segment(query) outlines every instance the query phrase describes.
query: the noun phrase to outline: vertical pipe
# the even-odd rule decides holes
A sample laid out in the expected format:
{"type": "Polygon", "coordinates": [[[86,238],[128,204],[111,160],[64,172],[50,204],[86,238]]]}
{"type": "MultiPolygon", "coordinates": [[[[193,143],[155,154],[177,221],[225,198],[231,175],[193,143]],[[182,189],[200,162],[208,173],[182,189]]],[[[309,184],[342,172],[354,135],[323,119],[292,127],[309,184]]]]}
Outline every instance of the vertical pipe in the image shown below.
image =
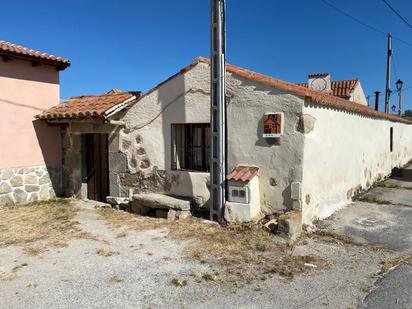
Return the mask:
{"type": "Polygon", "coordinates": [[[375,110],[378,111],[379,109],[379,99],[380,91],[375,91],[375,110]]]}
{"type": "Polygon", "coordinates": [[[401,116],[402,114],[402,89],[400,89],[399,92],[399,106],[398,115],[401,116]]]}
{"type": "Polygon", "coordinates": [[[225,14],[225,0],[211,0],[211,139],[211,165],[210,174],[211,190],[210,194],[211,200],[210,214],[211,220],[216,220],[220,222],[223,220],[224,208],[226,197],[225,188],[226,190],[226,97],[225,84],[226,66],[225,51],[226,47],[225,14]]]}
{"type": "Polygon", "coordinates": [[[385,113],[389,113],[390,103],[390,96],[391,92],[390,87],[390,74],[391,66],[392,46],[392,38],[391,33],[388,33],[387,52],[386,72],[386,81],[385,100],[385,113]]]}

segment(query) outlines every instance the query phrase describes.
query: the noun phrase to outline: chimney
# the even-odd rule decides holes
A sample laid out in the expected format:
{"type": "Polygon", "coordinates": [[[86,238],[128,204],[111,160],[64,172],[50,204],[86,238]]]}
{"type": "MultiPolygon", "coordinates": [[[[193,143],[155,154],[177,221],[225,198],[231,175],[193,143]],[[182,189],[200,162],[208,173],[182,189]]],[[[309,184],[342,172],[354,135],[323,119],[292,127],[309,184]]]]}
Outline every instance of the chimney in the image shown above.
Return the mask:
{"type": "Polygon", "coordinates": [[[312,74],[308,75],[308,85],[309,89],[325,93],[330,93],[332,92],[331,87],[331,77],[329,73],[318,73],[316,74],[312,74]]]}
{"type": "Polygon", "coordinates": [[[375,91],[375,110],[378,111],[379,109],[379,99],[380,91],[375,91]]]}

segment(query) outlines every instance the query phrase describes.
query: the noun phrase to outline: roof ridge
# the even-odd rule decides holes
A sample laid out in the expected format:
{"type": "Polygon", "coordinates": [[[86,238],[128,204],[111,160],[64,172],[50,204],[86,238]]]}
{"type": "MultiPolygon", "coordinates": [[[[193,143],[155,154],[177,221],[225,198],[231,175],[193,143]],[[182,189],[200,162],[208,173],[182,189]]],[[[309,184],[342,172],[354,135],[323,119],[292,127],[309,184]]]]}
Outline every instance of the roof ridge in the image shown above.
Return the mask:
{"type": "MultiPolygon", "coordinates": [[[[357,102],[351,101],[329,94],[318,92],[302,86],[300,86],[294,83],[285,81],[272,77],[230,64],[226,64],[226,71],[243,77],[252,80],[259,82],[294,93],[296,95],[301,96],[315,104],[332,107],[339,109],[371,116],[372,117],[391,120],[409,124],[412,124],[412,121],[407,120],[397,115],[391,114],[387,114],[383,112],[374,110],[369,107],[357,102]]],[[[210,65],[210,59],[203,57],[197,57],[195,61],[194,61],[179,72],[186,72],[195,66],[199,62],[205,63],[210,65]]],[[[146,93],[142,98],[146,96],[146,93]]]]}
{"type": "Polygon", "coordinates": [[[130,91],[126,91],[124,92],[110,93],[96,94],[82,95],[76,96],[72,96],[68,99],[84,98],[91,97],[97,98],[95,97],[112,96],[117,96],[130,94],[131,95],[136,95],[134,92],[130,91]]]}
{"type": "Polygon", "coordinates": [[[7,55],[14,56],[12,55],[20,56],[26,58],[37,59],[40,61],[42,60],[49,63],[51,62],[55,64],[59,64],[65,67],[70,66],[70,60],[63,57],[33,49],[19,44],[13,43],[9,41],[4,40],[0,40],[0,53],[4,53],[7,55]]]}

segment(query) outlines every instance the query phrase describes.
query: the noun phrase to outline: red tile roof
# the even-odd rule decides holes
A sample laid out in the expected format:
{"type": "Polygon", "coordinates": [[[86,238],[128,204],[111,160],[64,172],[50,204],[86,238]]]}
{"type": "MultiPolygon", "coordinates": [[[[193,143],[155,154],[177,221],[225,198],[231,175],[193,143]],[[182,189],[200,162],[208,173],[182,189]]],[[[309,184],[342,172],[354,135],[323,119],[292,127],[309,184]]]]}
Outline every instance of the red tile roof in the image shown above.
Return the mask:
{"type": "Polygon", "coordinates": [[[98,95],[94,95],[78,96],[72,97],[66,102],[53,107],[34,117],[40,119],[77,119],[107,117],[111,112],[123,109],[131,105],[134,101],[140,97],[140,92],[121,92],[117,91],[112,91],[106,94],[98,95]]]}
{"type": "Polygon", "coordinates": [[[248,182],[254,178],[259,172],[259,167],[255,166],[241,165],[239,165],[225,178],[229,181],[237,181],[248,182]]]}
{"type": "MultiPolygon", "coordinates": [[[[346,99],[349,99],[356,86],[359,81],[356,79],[354,80],[347,80],[331,81],[331,85],[332,95],[346,99]]],[[[297,83],[297,85],[308,88],[308,83],[297,83]]]]}
{"type": "MultiPolygon", "coordinates": [[[[308,89],[308,88],[274,78],[239,67],[227,63],[226,67],[226,71],[244,78],[265,84],[294,94],[303,97],[306,101],[316,105],[343,110],[375,118],[388,120],[410,124],[412,124],[412,121],[407,120],[394,114],[387,114],[383,112],[377,111],[359,103],[346,100],[332,95],[319,92],[308,89]]],[[[200,57],[184,68],[178,74],[188,71],[200,62],[210,64],[210,60],[207,58],[200,57]]],[[[151,90],[152,91],[158,87],[159,85],[151,90]]]]}
{"type": "Polygon", "coordinates": [[[56,66],[59,69],[64,69],[70,65],[70,61],[67,59],[53,55],[34,50],[23,46],[14,44],[0,39],[0,56],[7,57],[16,58],[24,60],[35,61],[56,66]]]}

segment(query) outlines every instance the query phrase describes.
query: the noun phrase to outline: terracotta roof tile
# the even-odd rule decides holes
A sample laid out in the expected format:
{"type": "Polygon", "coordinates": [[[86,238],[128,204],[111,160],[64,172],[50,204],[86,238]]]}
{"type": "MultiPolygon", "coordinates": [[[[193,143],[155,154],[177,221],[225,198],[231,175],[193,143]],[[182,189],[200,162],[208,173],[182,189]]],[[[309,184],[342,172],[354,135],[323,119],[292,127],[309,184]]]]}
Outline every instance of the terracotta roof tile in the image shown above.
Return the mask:
{"type": "Polygon", "coordinates": [[[63,69],[70,66],[70,61],[67,59],[53,55],[34,50],[26,47],[2,40],[0,40],[0,55],[5,56],[17,58],[25,60],[37,61],[41,63],[44,63],[57,66],[58,68],[63,69]]]}
{"type": "Polygon", "coordinates": [[[233,169],[231,173],[226,177],[227,180],[232,181],[237,181],[248,182],[254,178],[259,172],[259,167],[255,166],[242,165],[238,165],[235,169],[233,169]]]}
{"type": "MultiPolygon", "coordinates": [[[[353,80],[347,80],[331,81],[331,85],[332,95],[346,99],[348,99],[355,88],[359,80],[355,79],[353,80]]],[[[297,85],[308,88],[308,83],[297,83],[297,85]]]]}
{"type": "Polygon", "coordinates": [[[76,96],[71,98],[66,102],[53,107],[36,116],[39,119],[67,119],[90,118],[102,117],[107,116],[108,112],[115,109],[118,105],[119,108],[124,108],[131,105],[134,101],[140,97],[140,92],[112,92],[106,94],[98,95],[76,96]]]}
{"type": "MultiPolygon", "coordinates": [[[[227,63],[226,67],[226,71],[244,78],[262,83],[294,94],[303,97],[308,102],[314,104],[331,108],[334,108],[375,118],[383,119],[410,124],[412,124],[412,121],[407,120],[394,114],[389,114],[372,109],[367,106],[331,95],[311,90],[305,87],[300,86],[296,84],[284,81],[274,78],[239,67],[227,63]]],[[[200,57],[193,62],[180,72],[184,72],[190,69],[200,62],[205,63],[210,65],[210,61],[208,58],[200,57]]]]}

